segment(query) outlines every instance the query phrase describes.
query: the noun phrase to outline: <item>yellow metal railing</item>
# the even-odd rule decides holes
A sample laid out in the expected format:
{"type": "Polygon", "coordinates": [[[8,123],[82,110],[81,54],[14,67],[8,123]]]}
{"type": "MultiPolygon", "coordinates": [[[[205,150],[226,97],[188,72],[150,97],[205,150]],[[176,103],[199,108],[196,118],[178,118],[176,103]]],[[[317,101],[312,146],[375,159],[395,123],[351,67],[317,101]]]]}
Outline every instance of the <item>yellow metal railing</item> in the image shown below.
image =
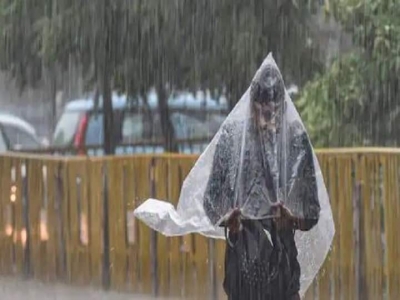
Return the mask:
{"type": "MultiPolygon", "coordinates": [[[[0,272],[4,274],[19,274],[41,280],[52,281],[56,280],[77,284],[110,285],[112,289],[144,293],[210,299],[212,292],[223,299],[222,283],[223,277],[224,241],[211,241],[199,235],[169,238],[156,234],[133,218],[132,212],[139,203],[149,197],[167,199],[176,205],[181,185],[197,157],[180,155],[103,157],[99,158],[80,157],[66,158],[5,154],[0,159],[0,272]],[[108,236],[104,234],[104,199],[108,199],[108,236]],[[104,238],[109,239],[109,247],[104,251],[104,238]],[[104,263],[109,260],[109,268],[104,268],[104,263]]],[[[400,242],[398,238],[400,225],[400,149],[334,149],[318,151],[318,157],[330,196],[336,227],[336,233],[333,248],[317,279],[307,293],[307,299],[341,299],[382,299],[385,295],[390,299],[400,299],[400,242]]]]}

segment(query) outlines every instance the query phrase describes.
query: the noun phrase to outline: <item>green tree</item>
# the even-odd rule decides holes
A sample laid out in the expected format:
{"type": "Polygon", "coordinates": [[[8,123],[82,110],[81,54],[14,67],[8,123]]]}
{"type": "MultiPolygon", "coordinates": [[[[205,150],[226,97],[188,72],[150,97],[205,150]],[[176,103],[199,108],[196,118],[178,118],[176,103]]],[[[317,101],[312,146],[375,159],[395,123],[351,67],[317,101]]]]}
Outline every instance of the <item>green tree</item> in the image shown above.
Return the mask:
{"type": "Polygon", "coordinates": [[[400,54],[400,0],[343,0],[331,3],[330,12],[353,37],[353,42],[356,47],[354,51],[338,58],[326,72],[317,76],[314,80],[306,85],[297,104],[300,108],[304,120],[315,143],[320,146],[379,145],[399,145],[400,137],[397,133],[400,128],[400,105],[398,99],[400,92],[399,88],[400,54]]]}

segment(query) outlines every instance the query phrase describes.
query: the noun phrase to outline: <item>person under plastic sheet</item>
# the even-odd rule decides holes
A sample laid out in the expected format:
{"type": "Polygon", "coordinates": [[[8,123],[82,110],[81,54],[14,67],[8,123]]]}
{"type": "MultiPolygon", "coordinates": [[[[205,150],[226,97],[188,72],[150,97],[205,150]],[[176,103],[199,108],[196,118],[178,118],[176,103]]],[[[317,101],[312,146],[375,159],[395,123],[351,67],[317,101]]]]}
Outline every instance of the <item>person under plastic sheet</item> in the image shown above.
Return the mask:
{"type": "Polygon", "coordinates": [[[305,130],[298,120],[285,121],[286,95],[283,80],[278,69],[270,63],[261,69],[259,75],[253,79],[250,89],[250,110],[248,122],[236,121],[225,124],[215,150],[212,168],[204,196],[203,207],[212,224],[225,227],[227,243],[225,257],[225,277],[223,286],[229,300],[242,299],[253,300],[283,300],[300,299],[300,268],[295,240],[295,230],[308,231],[318,223],[320,208],[312,148],[305,130]],[[248,218],[242,215],[243,203],[250,204],[255,203],[258,208],[252,208],[252,215],[264,215],[265,218],[248,218]],[[297,205],[303,213],[295,214],[282,200],[285,197],[297,205]],[[224,212],[228,211],[227,204],[235,209],[223,223],[219,223],[224,212]],[[263,209],[269,210],[264,214],[257,213],[263,209]],[[233,203],[237,197],[242,198],[233,203]],[[269,198],[270,204],[264,198],[269,198]],[[237,149],[242,149],[236,154],[237,149]]]}

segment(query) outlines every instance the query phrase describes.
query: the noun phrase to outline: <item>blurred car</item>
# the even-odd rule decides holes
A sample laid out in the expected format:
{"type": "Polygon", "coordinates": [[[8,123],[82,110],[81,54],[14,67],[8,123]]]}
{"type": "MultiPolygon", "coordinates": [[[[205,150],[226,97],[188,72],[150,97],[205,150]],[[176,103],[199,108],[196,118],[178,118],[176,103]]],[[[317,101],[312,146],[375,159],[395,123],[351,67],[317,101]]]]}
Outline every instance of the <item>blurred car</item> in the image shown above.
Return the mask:
{"type": "MultiPolygon", "coordinates": [[[[30,124],[17,116],[5,113],[0,113],[0,153],[3,152],[10,151],[37,150],[43,148],[44,146],[40,141],[36,134],[34,127],[30,124]]],[[[16,200],[17,187],[15,183],[16,178],[15,176],[16,172],[15,167],[12,167],[12,182],[10,189],[10,200],[13,204],[16,200]]],[[[6,234],[10,236],[13,232],[13,228],[11,224],[6,225],[6,234]]],[[[23,177],[25,170],[23,173],[21,169],[23,177]]]]}
{"type": "MultiPolygon", "coordinates": [[[[164,152],[162,131],[158,109],[158,99],[155,93],[151,92],[148,97],[147,105],[140,99],[129,101],[126,96],[114,93],[112,97],[114,124],[112,135],[115,140],[117,154],[144,153],[160,153],[164,152]]],[[[226,99],[222,98],[217,101],[203,94],[194,95],[190,93],[180,93],[172,96],[168,99],[168,105],[170,112],[170,117],[178,143],[178,151],[182,153],[199,153],[203,151],[226,117],[228,112],[228,107],[226,99]]],[[[91,155],[103,155],[102,145],[104,140],[102,103],[101,98],[97,109],[92,98],[70,101],[65,107],[54,132],[52,146],[56,148],[66,147],[72,148],[72,152],[91,155]]]]}
{"type": "Polygon", "coordinates": [[[19,117],[9,114],[4,113],[0,113],[0,152],[29,149],[35,150],[44,147],[36,134],[36,132],[33,126],[19,117]]]}

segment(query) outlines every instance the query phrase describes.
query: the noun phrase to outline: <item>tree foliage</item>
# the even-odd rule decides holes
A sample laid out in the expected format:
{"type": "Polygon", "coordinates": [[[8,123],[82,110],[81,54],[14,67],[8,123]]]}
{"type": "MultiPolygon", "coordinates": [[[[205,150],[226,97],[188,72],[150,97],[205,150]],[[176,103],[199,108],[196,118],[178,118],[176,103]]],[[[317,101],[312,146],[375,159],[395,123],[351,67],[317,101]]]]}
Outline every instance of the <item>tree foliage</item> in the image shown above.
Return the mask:
{"type": "Polygon", "coordinates": [[[318,75],[313,82],[309,83],[303,91],[298,103],[310,132],[317,145],[324,146],[373,145],[399,145],[400,137],[397,133],[400,128],[400,104],[398,100],[400,93],[399,71],[400,67],[400,0],[342,0],[332,3],[330,13],[352,34],[355,47],[353,52],[340,57],[336,61],[326,73],[318,75]]]}

